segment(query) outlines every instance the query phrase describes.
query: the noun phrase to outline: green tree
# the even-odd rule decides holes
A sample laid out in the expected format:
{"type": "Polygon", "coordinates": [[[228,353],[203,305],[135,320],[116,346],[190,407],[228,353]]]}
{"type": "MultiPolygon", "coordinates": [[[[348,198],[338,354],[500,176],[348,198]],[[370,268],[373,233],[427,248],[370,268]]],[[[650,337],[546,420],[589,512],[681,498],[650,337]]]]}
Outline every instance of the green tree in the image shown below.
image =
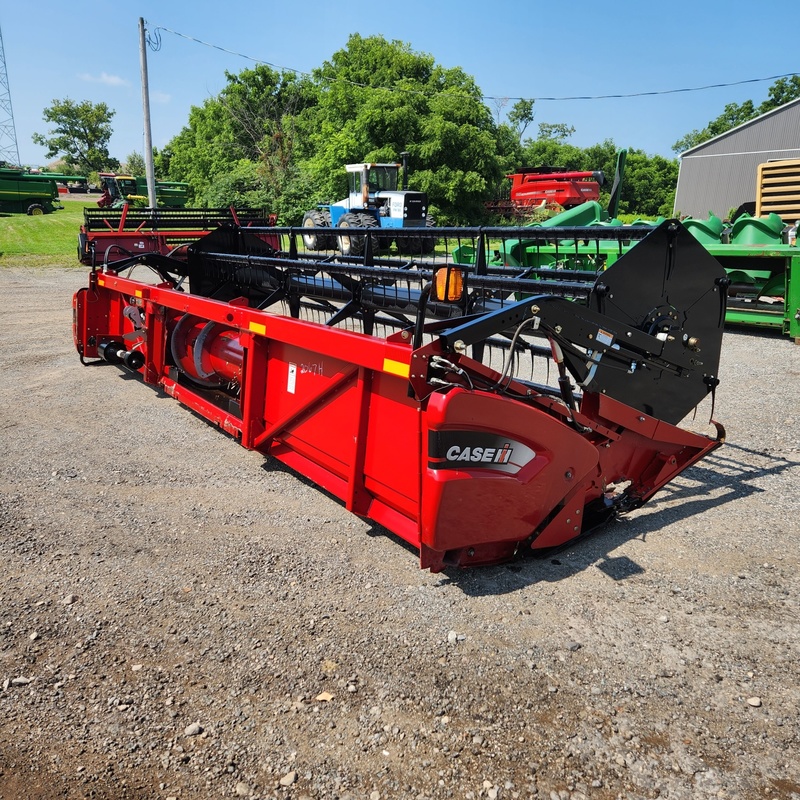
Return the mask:
{"type": "Polygon", "coordinates": [[[238,160],[233,151],[233,137],[228,114],[216,98],[209,98],[202,105],[191,107],[188,122],[157,157],[158,163],[167,167],[166,175],[169,179],[188,182],[196,203],[201,206],[208,205],[207,194],[218,176],[223,174],[238,160]]]}
{"type": "Polygon", "coordinates": [[[568,138],[575,132],[575,127],[563,123],[540,123],[538,127],[540,139],[546,139],[553,140],[560,143],[565,143],[568,138]]]}
{"type": "Polygon", "coordinates": [[[229,167],[224,174],[218,175],[209,187],[205,195],[205,199],[210,207],[224,207],[232,205],[237,208],[247,208],[271,210],[271,205],[274,198],[266,185],[263,181],[257,163],[246,159],[242,159],[229,167]]]}
{"type": "Polygon", "coordinates": [[[244,197],[279,214],[283,220],[296,215],[298,209],[285,205],[294,194],[292,183],[296,180],[296,152],[298,144],[297,114],[316,102],[316,90],[309,80],[260,65],[235,75],[226,73],[228,83],[217,97],[206,100],[202,106],[191,108],[188,124],[156,157],[160,172],[175,180],[187,181],[191,186],[196,202],[201,205],[243,205],[244,197]]]}
{"type": "Polygon", "coordinates": [[[496,149],[502,177],[492,193],[495,196],[505,195],[509,189],[510,183],[504,176],[512,172],[522,164],[523,140],[524,133],[534,119],[533,105],[535,101],[522,99],[517,101],[508,113],[504,122],[498,122],[495,133],[496,149]]]}
{"type": "Polygon", "coordinates": [[[667,217],[672,214],[678,174],[678,163],[676,159],[668,159],[658,155],[648,155],[640,150],[629,148],[625,169],[620,200],[620,213],[634,213],[650,217],[663,216],[667,217]]]}
{"type": "Polygon", "coordinates": [[[535,100],[529,99],[521,99],[516,102],[507,116],[508,122],[513,131],[517,134],[518,141],[521,143],[526,129],[534,120],[535,116],[533,109],[535,100]]]}
{"type": "Polygon", "coordinates": [[[617,156],[620,148],[612,139],[607,139],[599,143],[589,146],[582,151],[583,157],[581,162],[580,169],[587,171],[601,170],[609,181],[607,188],[610,192],[610,184],[613,179],[617,160],[617,156]]]}
{"type": "Polygon", "coordinates": [[[415,52],[407,44],[374,36],[365,38],[353,33],[344,49],[338,51],[313,74],[320,88],[320,103],[303,116],[302,122],[310,152],[300,165],[301,172],[316,189],[313,200],[335,201],[346,195],[345,164],[361,161],[395,161],[403,150],[410,152],[411,187],[426,192],[440,222],[467,222],[481,214],[484,202],[501,175],[495,124],[474,80],[460,68],[446,69],[436,64],[432,56],[415,52]]]}
{"type": "Polygon", "coordinates": [[[170,175],[170,166],[172,155],[172,148],[168,145],[161,149],[153,147],[154,169],[156,175],[167,177],[170,175]]]}
{"type": "Polygon", "coordinates": [[[543,166],[557,166],[564,167],[569,170],[582,170],[585,159],[584,151],[577,147],[551,138],[541,138],[539,139],[529,139],[524,143],[522,155],[522,166],[530,167],[543,166]]]}
{"type": "Polygon", "coordinates": [[[119,162],[109,155],[108,144],[112,134],[111,121],[116,112],[103,103],[94,104],[89,101],[75,102],[67,98],[63,100],[53,100],[53,104],[44,110],[43,119],[55,127],[48,135],[34,133],[32,138],[35,143],[47,149],[46,158],[61,156],[68,165],[76,167],[82,173],[118,168],[119,162]]]}
{"type": "MultiPolygon", "coordinates": [[[[191,109],[187,124],[165,148],[154,153],[158,175],[190,183],[197,205],[253,205],[277,213],[282,224],[299,224],[304,211],[319,203],[338,201],[348,193],[344,164],[365,161],[396,161],[404,150],[410,152],[411,188],[426,192],[439,223],[478,224],[484,220],[484,201],[500,196],[504,175],[522,166],[553,165],[579,170],[603,170],[611,181],[618,147],[609,140],[582,150],[566,141],[575,130],[564,123],[540,123],[538,139],[522,139],[533,120],[533,101],[517,101],[503,123],[496,124],[473,78],[460,69],[445,69],[428,54],[415,52],[405,43],[356,34],[309,78],[301,78],[262,66],[227,75],[227,84],[219,95],[191,109]]],[[[623,207],[639,213],[657,214],[674,189],[676,162],[655,163],[642,153],[630,166],[630,184],[623,194],[623,207]]]]}
{"type": "Polygon", "coordinates": [[[298,150],[301,146],[297,118],[302,111],[317,104],[317,89],[309,79],[287,72],[279,73],[263,64],[235,75],[226,72],[228,83],[219,96],[219,101],[228,114],[233,141],[232,153],[257,164],[257,169],[253,174],[258,185],[252,188],[265,193],[276,205],[275,211],[285,210],[280,207],[297,173],[296,165],[298,150]]]}
{"type": "Polygon", "coordinates": [[[124,170],[127,174],[135,176],[144,176],[146,173],[146,167],[144,155],[136,151],[132,151],[127,157],[123,167],[124,170]]]}
{"type": "Polygon", "coordinates": [[[780,78],[768,88],[768,99],[763,102],[758,109],[758,114],[761,114],[785,104],[800,97],[800,76],[794,75],[788,78],[780,78]]]}

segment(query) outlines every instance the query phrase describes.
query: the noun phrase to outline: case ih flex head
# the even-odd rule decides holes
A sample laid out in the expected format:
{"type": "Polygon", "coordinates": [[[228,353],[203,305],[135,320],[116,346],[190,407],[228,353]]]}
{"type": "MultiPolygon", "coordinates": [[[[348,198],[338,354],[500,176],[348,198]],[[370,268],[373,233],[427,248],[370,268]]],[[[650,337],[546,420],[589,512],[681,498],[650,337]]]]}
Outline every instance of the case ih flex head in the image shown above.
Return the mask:
{"type": "Polygon", "coordinates": [[[245,446],[275,457],[342,499],[350,511],[374,520],[419,549],[423,568],[500,563],[519,551],[557,548],[647,501],[672,478],[721,444],[725,433],[718,423],[714,439],[676,427],[716,386],[726,298],[724,270],[678,222],[669,221],[652,231],[620,228],[524,229],[525,238],[567,250],[590,241],[644,239],[603,272],[527,268],[515,275],[486,267],[485,250],[521,234],[515,229],[437,229],[450,248],[468,241],[478,255],[474,266],[458,265],[448,254],[416,262],[373,258],[369,243],[362,258],[298,251],[307,229],[221,227],[190,247],[186,263],[151,254],[120,262],[105,272],[94,270],[74,299],[74,340],[82,361],[98,358],[124,366],[221,427],[245,446]]]}

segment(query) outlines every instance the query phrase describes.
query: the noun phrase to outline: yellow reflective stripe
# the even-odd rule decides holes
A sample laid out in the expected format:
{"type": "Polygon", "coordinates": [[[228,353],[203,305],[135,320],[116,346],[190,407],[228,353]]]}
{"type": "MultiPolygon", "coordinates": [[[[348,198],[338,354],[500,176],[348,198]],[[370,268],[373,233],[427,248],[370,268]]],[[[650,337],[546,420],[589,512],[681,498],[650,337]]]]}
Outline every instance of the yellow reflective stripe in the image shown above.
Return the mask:
{"type": "Polygon", "coordinates": [[[397,375],[401,377],[408,378],[410,370],[410,368],[408,364],[387,358],[385,358],[383,364],[383,371],[387,373],[397,375]]]}
{"type": "Polygon", "coordinates": [[[261,323],[253,322],[249,322],[249,330],[255,333],[262,335],[266,335],[266,325],[261,323]]]}

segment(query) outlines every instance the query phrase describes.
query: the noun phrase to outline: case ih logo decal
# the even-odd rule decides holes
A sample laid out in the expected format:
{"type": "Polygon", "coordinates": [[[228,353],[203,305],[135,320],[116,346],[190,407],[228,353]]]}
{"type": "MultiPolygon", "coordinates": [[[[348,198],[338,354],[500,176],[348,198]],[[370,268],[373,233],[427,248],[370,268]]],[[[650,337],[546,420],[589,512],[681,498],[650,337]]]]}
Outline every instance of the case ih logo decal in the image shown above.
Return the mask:
{"type": "Polygon", "coordinates": [[[536,457],[536,453],[525,445],[515,440],[493,434],[470,431],[430,431],[428,444],[429,468],[435,470],[449,469],[453,470],[490,469],[510,474],[515,474],[536,457]]]}

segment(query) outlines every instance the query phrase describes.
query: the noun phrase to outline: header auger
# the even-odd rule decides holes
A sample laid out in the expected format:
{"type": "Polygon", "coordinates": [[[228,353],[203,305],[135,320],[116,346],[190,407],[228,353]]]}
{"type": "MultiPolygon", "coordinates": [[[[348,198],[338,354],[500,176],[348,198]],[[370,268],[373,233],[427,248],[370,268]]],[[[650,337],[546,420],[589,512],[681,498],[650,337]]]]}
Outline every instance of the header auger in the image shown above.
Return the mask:
{"type": "Polygon", "coordinates": [[[416,260],[375,256],[368,244],[362,257],[302,250],[309,229],[219,227],[188,248],[186,262],[148,253],[90,273],[88,286],[74,297],[74,338],[81,360],[102,359],[133,371],[237,438],[242,445],[276,458],[339,497],[350,511],[377,522],[419,549],[422,568],[500,563],[521,551],[544,551],[562,546],[643,503],[686,468],[721,445],[725,433],[719,424],[711,438],[676,425],[715,389],[725,313],[726,272],[677,221],[669,221],[654,229],[524,229],[525,239],[567,249],[643,239],[602,273],[535,268],[493,270],[484,256],[504,237],[520,238],[515,229],[438,229],[431,236],[446,243],[447,254],[416,260]],[[467,243],[477,255],[474,265],[457,264],[449,254],[467,243]]]}

